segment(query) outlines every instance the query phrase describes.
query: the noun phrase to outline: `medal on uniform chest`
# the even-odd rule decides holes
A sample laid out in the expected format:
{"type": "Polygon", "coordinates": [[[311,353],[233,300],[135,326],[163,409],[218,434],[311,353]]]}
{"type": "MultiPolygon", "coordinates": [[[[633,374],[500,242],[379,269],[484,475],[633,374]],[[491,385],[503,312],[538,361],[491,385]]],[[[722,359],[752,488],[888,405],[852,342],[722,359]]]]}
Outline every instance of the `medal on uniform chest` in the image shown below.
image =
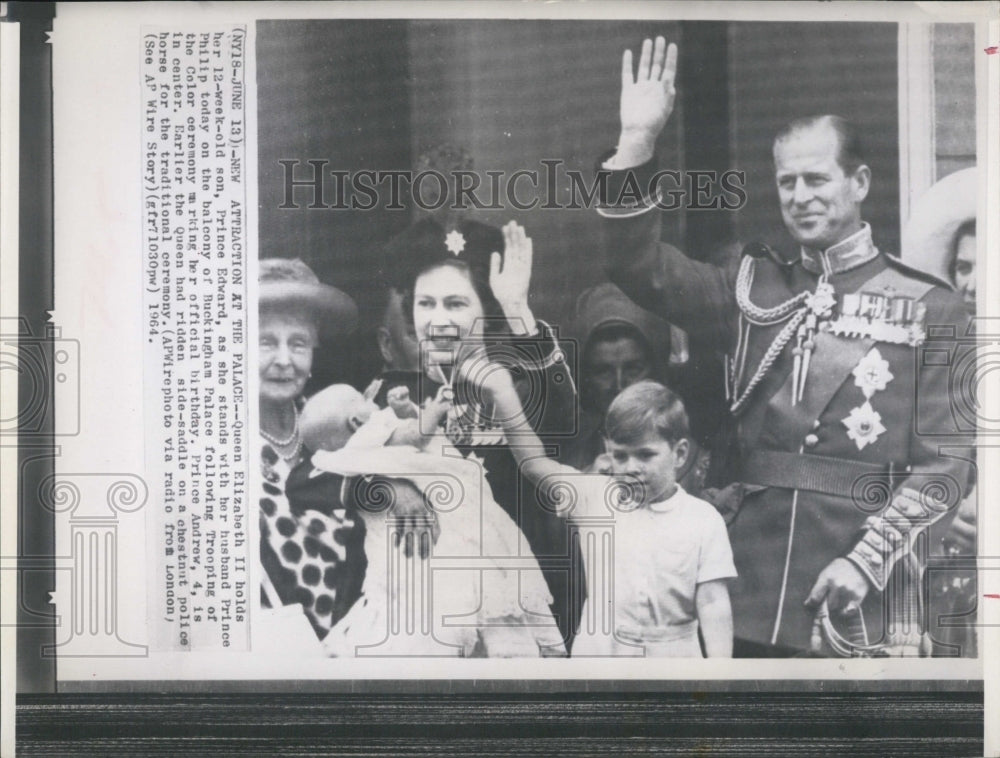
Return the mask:
{"type": "Polygon", "coordinates": [[[881,416],[872,406],[867,399],[863,404],[853,409],[842,421],[847,428],[847,435],[856,445],[859,451],[876,441],[880,435],[887,431],[882,422],[881,416]]]}
{"type": "MultiPolygon", "coordinates": [[[[826,274],[821,275],[814,291],[802,292],[772,307],[760,307],[751,300],[754,266],[753,259],[748,255],[742,261],[736,284],[736,298],[741,314],[739,338],[731,359],[727,356],[727,394],[733,415],[740,415],[754,390],[790,342],[793,356],[791,405],[795,405],[804,398],[812,355],[816,345],[816,332],[823,331],[845,338],[871,339],[877,342],[918,346],[924,341],[925,306],[913,298],[898,295],[888,286],[879,291],[864,291],[837,295],[826,274]],[[744,384],[744,370],[751,328],[784,324],[766,351],[752,377],[744,384]]],[[[873,358],[865,370],[875,371],[869,381],[881,380],[873,358]]],[[[886,381],[893,379],[890,372],[886,381]]]]}
{"type": "MultiPolygon", "coordinates": [[[[726,359],[726,395],[732,413],[737,417],[745,410],[754,391],[789,345],[792,351],[791,404],[795,405],[804,398],[817,332],[823,331],[838,337],[917,347],[925,340],[926,307],[915,298],[899,294],[891,287],[837,294],[828,278],[857,268],[878,257],[880,251],[871,243],[870,228],[865,224],[859,233],[823,252],[802,250],[802,266],[808,272],[819,275],[815,291],[802,291],[774,306],[762,307],[751,299],[757,253],[752,251],[742,259],[736,281],[735,294],[740,316],[735,350],[726,359]],[[779,327],[749,380],[745,381],[747,358],[755,327],[779,327]]],[[[865,395],[866,402],[843,420],[860,450],[885,431],[877,413],[867,401],[893,379],[888,362],[875,350],[863,359],[855,371],[855,382],[865,395]]],[[[879,276],[868,281],[872,289],[879,276]]]]}
{"type": "Polygon", "coordinates": [[[819,281],[815,291],[805,298],[806,310],[804,319],[797,329],[796,344],[793,348],[793,364],[792,405],[796,404],[803,398],[812,353],[815,347],[815,334],[820,324],[829,318],[836,303],[836,296],[833,288],[823,275],[819,281]]]}
{"type": "Polygon", "coordinates": [[[869,338],[878,342],[907,345],[915,347],[923,343],[925,336],[924,323],[926,315],[926,306],[910,297],[895,295],[892,288],[887,287],[882,291],[843,294],[837,315],[829,323],[829,331],[835,335],[851,338],[869,338]]]}
{"type": "Polygon", "coordinates": [[[875,392],[884,390],[894,377],[890,370],[888,361],[884,359],[878,349],[873,347],[859,362],[852,372],[855,378],[855,385],[861,389],[866,399],[870,400],[875,392]]]}
{"type": "Polygon", "coordinates": [[[873,347],[859,362],[852,372],[855,384],[862,392],[866,401],[852,410],[842,421],[846,428],[848,437],[855,443],[859,451],[868,445],[874,443],[887,429],[882,423],[881,415],[873,408],[870,401],[876,393],[885,390],[894,377],[890,370],[888,361],[883,358],[878,348],[873,347]]]}

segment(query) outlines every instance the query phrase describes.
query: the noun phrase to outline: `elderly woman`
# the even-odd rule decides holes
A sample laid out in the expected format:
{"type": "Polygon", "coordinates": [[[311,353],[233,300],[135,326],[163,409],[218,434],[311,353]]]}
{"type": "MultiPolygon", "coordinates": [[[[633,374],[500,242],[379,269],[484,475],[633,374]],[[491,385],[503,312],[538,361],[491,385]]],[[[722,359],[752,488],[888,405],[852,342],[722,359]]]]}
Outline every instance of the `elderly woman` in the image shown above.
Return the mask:
{"type": "Polygon", "coordinates": [[[259,400],[260,456],[263,480],[260,502],[261,545],[264,604],[273,608],[300,603],[318,636],[323,637],[356,599],[364,569],[363,555],[352,549],[364,535],[355,535],[354,521],[344,509],[292,509],[284,492],[289,473],[303,458],[305,453],[300,435],[299,418],[305,385],[311,374],[313,355],[321,336],[330,337],[351,332],[358,318],[354,302],[344,293],[320,282],[311,269],[300,260],[264,259],[259,262],[259,400]]]}
{"type": "MultiPolygon", "coordinates": [[[[501,422],[464,382],[458,380],[462,362],[482,349],[518,366],[522,399],[531,423],[542,436],[573,431],[575,393],[565,359],[549,326],[537,321],[527,303],[531,269],[531,246],[522,228],[512,222],[502,230],[467,220],[447,229],[429,218],[410,227],[388,243],[385,258],[394,265],[391,285],[403,294],[404,312],[411,315],[420,350],[420,369],[411,376],[393,371],[376,380],[366,393],[382,406],[389,391],[400,385],[419,403],[435,397],[444,386],[455,399],[442,431],[459,455],[478,464],[494,500],[516,524],[541,563],[552,602],[551,610],[565,639],[570,632],[569,542],[566,525],[550,503],[540,502],[534,487],[519,476],[517,464],[507,445],[501,422]]],[[[297,471],[289,488],[294,500],[302,503],[321,502],[338,494],[323,475],[297,471]]]]}

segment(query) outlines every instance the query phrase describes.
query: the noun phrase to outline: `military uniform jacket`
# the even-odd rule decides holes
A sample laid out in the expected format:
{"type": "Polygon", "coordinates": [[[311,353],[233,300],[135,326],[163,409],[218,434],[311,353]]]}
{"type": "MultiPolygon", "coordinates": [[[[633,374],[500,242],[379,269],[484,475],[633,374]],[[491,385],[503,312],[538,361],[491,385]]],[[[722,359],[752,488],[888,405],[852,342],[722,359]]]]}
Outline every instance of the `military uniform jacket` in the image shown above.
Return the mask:
{"type": "Polygon", "coordinates": [[[892,568],[903,558],[926,553],[927,527],[947,518],[960,499],[968,471],[968,448],[939,446],[969,444],[969,438],[958,434],[950,384],[957,345],[969,322],[961,303],[947,285],[874,249],[868,227],[827,251],[803,251],[803,258],[786,264],[775,256],[746,257],[725,269],[693,261],[659,239],[659,222],[647,199],[636,208],[604,208],[610,277],[634,300],[726,354],[729,396],[740,447],[740,478],[748,492],[728,528],[739,578],[731,588],[736,638],[802,650],[809,648],[814,613],[803,605],[820,572],[836,557],[849,558],[875,587],[864,607],[869,642],[877,644],[886,632],[881,600],[892,568]]]}

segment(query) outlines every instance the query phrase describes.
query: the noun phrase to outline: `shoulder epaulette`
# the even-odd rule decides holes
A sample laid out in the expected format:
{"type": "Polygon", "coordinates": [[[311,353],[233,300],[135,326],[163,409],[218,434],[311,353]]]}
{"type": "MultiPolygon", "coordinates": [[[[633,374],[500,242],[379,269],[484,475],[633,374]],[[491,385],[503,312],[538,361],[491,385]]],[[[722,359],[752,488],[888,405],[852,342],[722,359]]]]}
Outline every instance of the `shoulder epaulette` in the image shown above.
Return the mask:
{"type": "Polygon", "coordinates": [[[763,259],[768,259],[781,268],[789,268],[795,265],[795,260],[787,260],[778,252],[763,242],[755,241],[747,244],[743,247],[741,257],[748,256],[756,260],[763,259]]]}
{"type": "Polygon", "coordinates": [[[947,281],[925,271],[914,267],[904,262],[899,258],[888,254],[884,254],[887,262],[890,267],[900,273],[917,279],[925,283],[941,287],[951,291],[955,290],[953,285],[947,281]]]}

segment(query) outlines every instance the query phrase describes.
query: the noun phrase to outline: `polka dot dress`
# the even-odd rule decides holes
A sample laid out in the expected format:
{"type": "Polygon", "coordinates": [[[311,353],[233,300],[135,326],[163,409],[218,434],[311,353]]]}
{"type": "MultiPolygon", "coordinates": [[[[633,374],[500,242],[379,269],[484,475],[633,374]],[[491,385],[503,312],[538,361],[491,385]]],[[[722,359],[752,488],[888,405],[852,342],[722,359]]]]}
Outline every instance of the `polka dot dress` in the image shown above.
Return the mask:
{"type": "Polygon", "coordinates": [[[333,509],[329,515],[313,510],[307,510],[297,516],[292,511],[285,493],[285,483],[291,469],[267,441],[262,440],[261,459],[264,482],[260,505],[261,559],[269,580],[284,604],[300,603],[320,639],[324,638],[331,628],[347,611],[344,601],[338,601],[337,589],[341,585],[346,564],[346,546],[354,524],[342,508],[333,509]]]}

